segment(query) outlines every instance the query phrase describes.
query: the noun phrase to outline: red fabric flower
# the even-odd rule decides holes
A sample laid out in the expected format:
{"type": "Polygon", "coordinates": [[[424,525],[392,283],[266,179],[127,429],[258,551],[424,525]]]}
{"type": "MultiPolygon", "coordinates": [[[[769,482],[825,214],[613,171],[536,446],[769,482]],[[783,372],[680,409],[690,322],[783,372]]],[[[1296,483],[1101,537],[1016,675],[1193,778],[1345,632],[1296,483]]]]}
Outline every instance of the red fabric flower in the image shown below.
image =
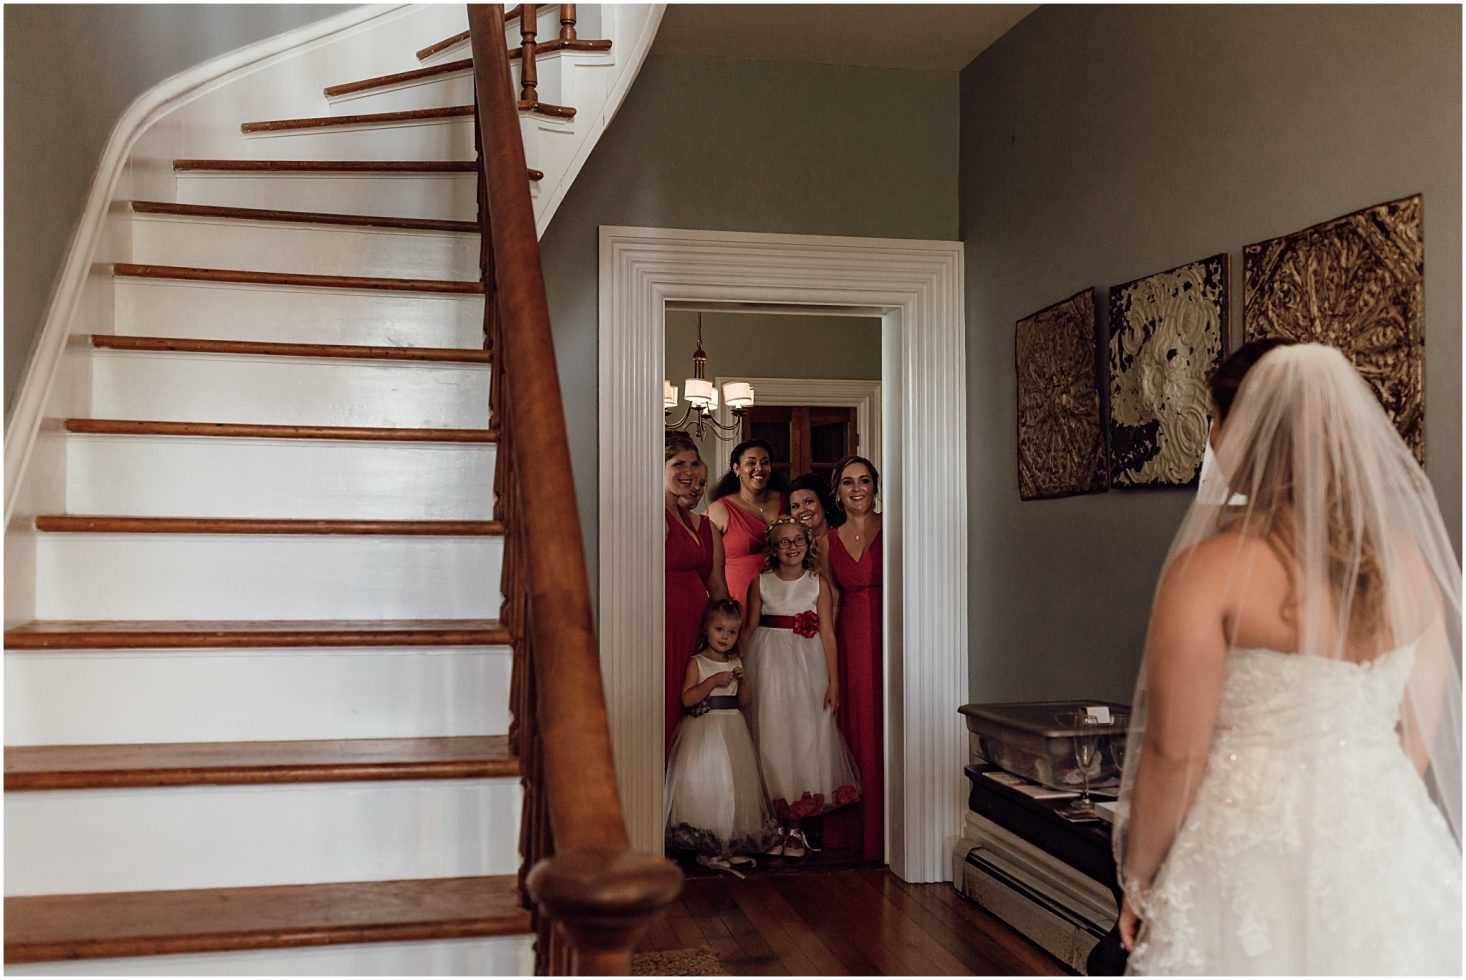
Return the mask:
{"type": "Polygon", "coordinates": [[[824,811],[824,794],[813,794],[806,790],[799,800],[788,807],[788,819],[802,819],[819,815],[824,811]]]}
{"type": "Polygon", "coordinates": [[[853,785],[845,784],[838,787],[835,791],[834,798],[836,806],[844,806],[856,803],[860,800],[860,795],[853,785]]]}
{"type": "Polygon", "coordinates": [[[813,637],[818,634],[820,625],[818,614],[813,611],[807,611],[796,614],[793,618],[792,630],[796,634],[803,637],[813,637]]]}

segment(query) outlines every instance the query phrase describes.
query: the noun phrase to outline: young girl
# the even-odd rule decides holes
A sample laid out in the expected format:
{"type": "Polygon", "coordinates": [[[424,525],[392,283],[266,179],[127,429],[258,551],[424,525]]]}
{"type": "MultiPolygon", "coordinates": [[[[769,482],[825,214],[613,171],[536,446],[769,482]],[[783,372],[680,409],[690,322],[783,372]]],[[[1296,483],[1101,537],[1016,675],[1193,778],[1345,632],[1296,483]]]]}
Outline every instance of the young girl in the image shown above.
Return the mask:
{"type": "Polygon", "coordinates": [[[787,829],[771,851],[787,857],[804,857],[807,846],[799,822],[860,800],[860,783],[851,753],[836,727],[834,714],[840,699],[830,586],[813,567],[811,534],[796,518],[785,515],[768,524],[765,571],[749,585],[748,597],[749,622],[757,624],[749,645],[754,731],[771,810],[787,829]]]}
{"type": "Polygon", "coordinates": [[[740,605],[734,600],[723,598],[711,601],[703,617],[700,646],[687,665],[680,698],[686,714],[677,729],[669,751],[665,787],[666,844],[670,848],[696,851],[698,865],[726,870],[755,864],[749,854],[764,852],[777,836],[775,824],[769,815],[752,741],[740,707],[748,707],[751,693],[743,681],[744,670],[736,649],[742,625],[740,605]]]}

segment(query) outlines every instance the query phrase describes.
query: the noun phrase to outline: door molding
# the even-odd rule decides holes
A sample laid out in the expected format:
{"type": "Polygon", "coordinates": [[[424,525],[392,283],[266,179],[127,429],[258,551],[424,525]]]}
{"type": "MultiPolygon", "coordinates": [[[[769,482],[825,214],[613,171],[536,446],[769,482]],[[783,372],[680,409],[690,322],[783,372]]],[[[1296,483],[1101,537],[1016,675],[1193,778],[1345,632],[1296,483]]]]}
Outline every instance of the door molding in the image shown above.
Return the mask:
{"type": "MultiPolygon", "coordinates": [[[[756,404],[855,408],[860,455],[867,457],[880,473],[882,466],[881,451],[881,386],[878,380],[858,379],[755,378],[742,376],[734,377],[717,376],[714,383],[719,386],[728,381],[744,381],[754,386],[756,404]]],[[[729,432],[717,431],[718,458],[708,462],[715,478],[720,476],[733,449],[741,439],[737,431],[729,432]]],[[[726,405],[720,404],[715,414],[720,423],[727,425],[733,422],[732,412],[726,405]]]]}
{"type": "Polygon", "coordinates": [[[664,730],[662,408],[667,303],[746,303],[875,310],[882,319],[882,429],[885,596],[886,857],[894,873],[911,882],[950,880],[950,845],[961,833],[967,739],[956,710],[968,695],[968,565],[963,248],[961,243],[602,226],[599,241],[599,633],[603,676],[618,782],[633,847],[660,852],[663,839],[664,730]]]}

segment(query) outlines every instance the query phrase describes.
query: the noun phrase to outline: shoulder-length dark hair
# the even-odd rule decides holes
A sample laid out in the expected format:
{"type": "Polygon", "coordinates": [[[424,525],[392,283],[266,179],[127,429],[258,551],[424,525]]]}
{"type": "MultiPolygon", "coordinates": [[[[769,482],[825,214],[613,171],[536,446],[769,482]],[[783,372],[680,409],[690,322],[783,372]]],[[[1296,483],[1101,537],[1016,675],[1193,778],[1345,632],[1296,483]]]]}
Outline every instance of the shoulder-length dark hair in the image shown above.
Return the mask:
{"type": "MultiPolygon", "coordinates": [[[[773,454],[771,445],[762,439],[750,439],[737,444],[729,455],[729,468],[709,494],[709,501],[715,501],[738,491],[740,484],[736,470],[742,455],[751,449],[761,448],[768,454],[772,464],[773,454]]],[[[766,488],[780,492],[784,490],[782,478],[772,471],[766,488]]]]}
{"type": "Polygon", "coordinates": [[[824,510],[826,521],[830,527],[836,527],[843,523],[844,514],[834,508],[832,494],[829,486],[822,477],[814,473],[808,473],[800,476],[789,483],[786,489],[792,512],[792,497],[794,493],[803,490],[812,492],[824,510]]]}

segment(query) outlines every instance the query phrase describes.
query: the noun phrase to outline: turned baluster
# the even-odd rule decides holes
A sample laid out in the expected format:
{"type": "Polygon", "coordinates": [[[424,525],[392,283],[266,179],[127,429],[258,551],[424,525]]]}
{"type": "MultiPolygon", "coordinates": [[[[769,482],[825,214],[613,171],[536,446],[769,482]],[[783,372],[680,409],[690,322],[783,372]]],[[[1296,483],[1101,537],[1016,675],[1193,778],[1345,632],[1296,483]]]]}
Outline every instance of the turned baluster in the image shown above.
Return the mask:
{"type": "Polygon", "coordinates": [[[559,38],[563,43],[577,40],[576,28],[577,14],[576,4],[560,4],[560,27],[559,38]]]}
{"type": "Polygon", "coordinates": [[[537,102],[537,81],[536,56],[537,17],[538,5],[524,4],[521,7],[521,85],[520,100],[532,103],[537,102]]]}

